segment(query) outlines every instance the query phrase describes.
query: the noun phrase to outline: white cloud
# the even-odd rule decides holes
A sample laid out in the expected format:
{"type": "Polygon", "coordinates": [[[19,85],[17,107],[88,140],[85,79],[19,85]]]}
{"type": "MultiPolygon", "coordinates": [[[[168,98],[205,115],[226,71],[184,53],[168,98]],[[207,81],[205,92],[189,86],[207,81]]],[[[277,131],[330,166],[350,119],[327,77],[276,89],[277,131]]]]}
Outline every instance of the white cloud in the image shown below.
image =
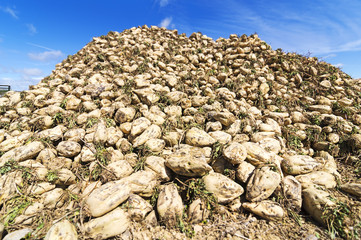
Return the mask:
{"type": "Polygon", "coordinates": [[[20,71],[21,72],[26,75],[29,76],[39,76],[43,74],[42,70],[37,68],[25,68],[20,71]]]}
{"type": "Polygon", "coordinates": [[[33,35],[37,33],[37,31],[36,27],[32,24],[26,24],[27,27],[30,35],[33,35]]]}
{"type": "Polygon", "coordinates": [[[58,58],[63,56],[64,54],[59,50],[49,50],[51,51],[46,51],[39,53],[28,53],[28,56],[30,59],[44,62],[58,59],[58,58]]]}
{"type": "Polygon", "coordinates": [[[334,66],[339,68],[343,67],[343,64],[341,63],[337,63],[339,64],[333,64],[334,66]]]}
{"type": "Polygon", "coordinates": [[[163,19],[160,24],[159,26],[162,27],[169,28],[167,27],[171,24],[172,18],[173,17],[168,17],[164,19],[163,19]]]}
{"type": "Polygon", "coordinates": [[[18,19],[18,17],[15,11],[16,10],[14,10],[9,7],[3,8],[5,7],[0,7],[1,10],[6,13],[10,14],[13,18],[18,19]]]}
{"type": "Polygon", "coordinates": [[[169,4],[169,0],[159,0],[159,3],[161,7],[163,7],[169,4]]]}

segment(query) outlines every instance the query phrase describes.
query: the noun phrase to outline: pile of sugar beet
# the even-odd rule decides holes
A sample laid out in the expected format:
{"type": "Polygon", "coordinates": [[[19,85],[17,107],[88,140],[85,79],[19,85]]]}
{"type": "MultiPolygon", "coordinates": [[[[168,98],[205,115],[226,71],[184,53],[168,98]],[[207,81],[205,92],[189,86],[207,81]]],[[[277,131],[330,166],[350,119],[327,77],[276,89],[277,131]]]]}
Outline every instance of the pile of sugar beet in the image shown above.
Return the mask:
{"type": "Polygon", "coordinates": [[[297,239],[360,238],[361,198],[360,164],[361,80],[352,78],[337,68],[316,58],[274,50],[256,35],[230,35],[229,39],[220,38],[216,41],[198,32],[188,36],[164,28],[143,26],[95,38],[76,54],[59,63],[49,76],[22,92],[8,91],[0,100],[1,113],[0,118],[0,195],[1,235],[6,239],[149,239],[297,239]]]}

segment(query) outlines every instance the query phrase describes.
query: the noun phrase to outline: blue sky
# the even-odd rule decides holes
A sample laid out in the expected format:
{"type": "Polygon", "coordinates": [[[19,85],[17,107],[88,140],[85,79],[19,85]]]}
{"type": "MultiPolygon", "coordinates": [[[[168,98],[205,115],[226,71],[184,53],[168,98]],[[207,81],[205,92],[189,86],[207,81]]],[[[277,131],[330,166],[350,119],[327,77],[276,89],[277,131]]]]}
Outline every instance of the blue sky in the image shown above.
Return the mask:
{"type": "Polygon", "coordinates": [[[191,0],[135,0],[131,1],[119,0],[104,0],[100,1],[84,0],[63,0],[59,1],[39,0],[0,0],[0,84],[10,84],[14,90],[25,90],[30,85],[38,83],[40,79],[50,74],[57,64],[69,55],[74,54],[91,41],[92,37],[104,35],[111,31],[122,31],[134,26],[151,25],[163,26],[172,29],[178,29],[178,33],[186,33],[188,37],[193,32],[200,32],[214,39],[221,37],[228,38],[230,34],[234,33],[239,35],[256,33],[274,49],[281,48],[286,51],[304,54],[309,53],[339,67],[354,78],[361,78],[361,0],[295,0],[291,1],[287,0],[191,0]]]}

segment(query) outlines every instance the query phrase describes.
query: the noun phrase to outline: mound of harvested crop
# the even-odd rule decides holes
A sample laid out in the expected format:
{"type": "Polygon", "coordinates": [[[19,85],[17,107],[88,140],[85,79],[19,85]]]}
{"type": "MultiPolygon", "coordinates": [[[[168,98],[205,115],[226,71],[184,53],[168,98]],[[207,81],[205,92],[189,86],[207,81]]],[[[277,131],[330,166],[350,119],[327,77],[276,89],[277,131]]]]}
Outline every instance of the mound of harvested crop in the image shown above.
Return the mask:
{"type": "Polygon", "coordinates": [[[309,239],[333,237],[355,238],[361,234],[360,211],[361,182],[357,181],[361,168],[360,103],[361,79],[354,79],[333,66],[315,58],[274,50],[256,35],[246,36],[231,35],[229,39],[214,40],[199,33],[194,33],[189,37],[163,28],[143,26],[96,38],[77,53],[56,66],[55,70],[38,84],[23,92],[7,92],[0,100],[1,111],[0,120],[0,189],[1,225],[7,240],[14,235],[36,239],[183,239],[187,238],[268,239],[309,239]]]}

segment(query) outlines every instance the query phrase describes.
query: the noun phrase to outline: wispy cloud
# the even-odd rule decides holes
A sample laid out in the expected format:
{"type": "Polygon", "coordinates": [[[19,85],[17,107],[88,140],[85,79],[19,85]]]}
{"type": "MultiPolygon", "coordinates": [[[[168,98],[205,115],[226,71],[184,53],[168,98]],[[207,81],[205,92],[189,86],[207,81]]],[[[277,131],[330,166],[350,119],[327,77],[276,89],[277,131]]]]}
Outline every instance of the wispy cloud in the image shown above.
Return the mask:
{"type": "Polygon", "coordinates": [[[18,19],[18,17],[15,10],[9,7],[1,7],[0,5],[0,10],[1,10],[6,13],[12,16],[13,18],[18,19]]]}
{"type": "Polygon", "coordinates": [[[39,76],[43,74],[42,70],[37,68],[25,68],[19,71],[20,72],[28,76],[39,76]]]}
{"type": "Polygon", "coordinates": [[[163,19],[159,25],[161,27],[163,27],[168,28],[170,25],[172,21],[172,17],[168,17],[164,19],[163,19]]]}
{"type": "Polygon", "coordinates": [[[26,44],[40,48],[51,51],[55,51],[55,50],[45,46],[41,45],[28,42],[26,42],[26,44]]]}
{"type": "Polygon", "coordinates": [[[28,53],[28,57],[33,60],[40,61],[44,62],[49,61],[55,60],[63,56],[64,54],[59,50],[52,50],[50,51],[46,51],[39,53],[28,53]]]}
{"type": "Polygon", "coordinates": [[[17,68],[9,67],[1,65],[0,66],[0,73],[3,74],[9,74],[20,73],[29,76],[39,76],[43,74],[43,72],[41,69],[37,68],[20,68],[22,69],[17,68]]]}
{"type": "MultiPolygon", "coordinates": [[[[355,51],[361,50],[361,25],[356,23],[361,22],[361,2],[357,0],[348,0],[346,4],[340,5],[336,5],[327,1],[320,0],[308,1],[308,5],[301,1],[276,1],[271,4],[264,0],[251,1],[241,0],[223,0],[223,7],[219,7],[218,2],[211,0],[207,6],[207,12],[213,12],[207,16],[200,15],[197,26],[197,30],[208,33],[217,38],[221,36],[227,37],[229,33],[248,34],[257,32],[263,40],[267,41],[274,48],[281,48],[287,51],[293,51],[305,54],[310,51],[313,54],[328,54],[340,52],[355,51]]],[[[201,3],[195,3],[197,8],[201,7],[201,3]]]]}
{"type": "Polygon", "coordinates": [[[332,54],[329,54],[325,56],[322,57],[322,59],[326,59],[333,58],[337,56],[335,53],[330,53],[332,54]]]}
{"type": "Polygon", "coordinates": [[[357,40],[348,42],[342,45],[341,45],[339,50],[342,51],[348,51],[352,50],[350,51],[360,50],[361,48],[361,39],[359,39],[357,40]]]}
{"type": "Polygon", "coordinates": [[[156,0],[158,1],[160,6],[163,7],[169,4],[169,0],[156,0]]]}
{"type": "Polygon", "coordinates": [[[334,66],[339,68],[343,67],[344,64],[342,63],[336,63],[338,64],[333,64],[334,66]]]}
{"type": "MultiPolygon", "coordinates": [[[[6,77],[2,77],[1,80],[4,81],[9,82],[13,79],[12,78],[6,77]]],[[[7,85],[8,85],[8,84],[7,83],[7,85]]]]}
{"type": "Polygon", "coordinates": [[[32,24],[26,24],[27,27],[30,35],[33,35],[37,33],[37,31],[36,27],[32,24]]]}

